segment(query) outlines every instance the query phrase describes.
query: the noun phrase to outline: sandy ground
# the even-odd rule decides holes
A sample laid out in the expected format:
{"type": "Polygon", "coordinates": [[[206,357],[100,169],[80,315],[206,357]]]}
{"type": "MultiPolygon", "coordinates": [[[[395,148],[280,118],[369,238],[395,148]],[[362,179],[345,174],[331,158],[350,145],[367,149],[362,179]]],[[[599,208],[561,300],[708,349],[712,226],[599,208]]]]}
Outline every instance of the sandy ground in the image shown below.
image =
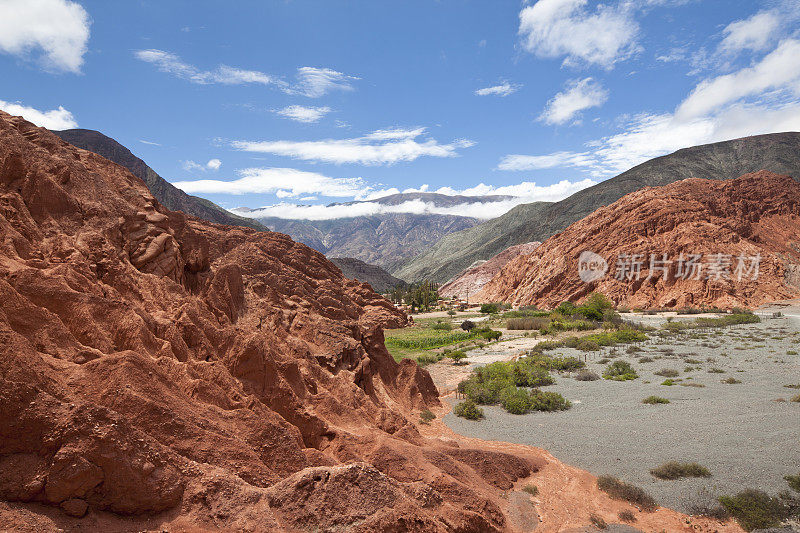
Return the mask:
{"type": "MultiPolygon", "coordinates": [[[[510,415],[498,407],[483,407],[487,417],[481,422],[467,421],[448,414],[443,421],[457,433],[470,437],[532,445],[549,450],[557,459],[597,474],[610,474],[646,488],[663,505],[688,513],[695,504],[712,501],[717,496],[751,487],[776,493],[787,489],[783,476],[800,471],[800,403],[775,401],[800,393],[783,385],[800,383],[800,356],[786,353],[800,350],[800,308],[782,306],[783,318],[771,319],[772,308],[759,312],[765,317],[762,323],[710,331],[705,339],[685,337],[669,344],[645,342],[642,352],[628,355],[621,348],[619,358],[632,362],[641,378],[627,382],[599,381],[579,382],[564,374],[548,390],[558,391],[574,403],[568,412],[510,415]],[[696,461],[712,470],[712,478],[661,482],[649,474],[649,470],[669,460],[696,461]],[[681,383],[700,383],[705,387],[669,386],[661,385],[665,378],[653,374],[663,368],[679,370],[681,383]],[[643,405],[641,399],[654,394],[671,400],[669,405],[643,405]],[[723,384],[721,380],[733,377],[743,382],[739,384],[723,384]],[[642,355],[656,359],[651,362],[637,362],[642,355]],[[712,368],[722,369],[724,373],[709,373],[712,368]],[[686,372],[688,365],[697,369],[686,372]],[[701,363],[687,363],[688,358],[701,363]]],[[[513,358],[538,340],[521,338],[469,353],[469,366],[443,368],[447,363],[428,366],[441,389],[450,391],[474,365],[513,358]]],[[[608,350],[589,356],[588,367],[599,374],[605,366],[597,362],[608,350]]],[[[666,317],[643,315],[638,318],[655,325],[666,317]]],[[[569,349],[555,350],[566,355],[584,355],[569,349]]]]}

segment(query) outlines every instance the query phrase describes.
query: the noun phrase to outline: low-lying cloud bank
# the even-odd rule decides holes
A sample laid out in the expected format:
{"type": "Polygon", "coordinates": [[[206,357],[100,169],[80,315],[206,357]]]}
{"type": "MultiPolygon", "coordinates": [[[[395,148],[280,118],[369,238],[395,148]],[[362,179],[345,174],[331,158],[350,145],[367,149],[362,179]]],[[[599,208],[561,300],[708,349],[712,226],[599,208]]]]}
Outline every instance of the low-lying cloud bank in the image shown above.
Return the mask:
{"type": "Polygon", "coordinates": [[[596,184],[592,179],[585,179],[574,183],[566,180],[547,186],[539,186],[532,182],[524,182],[513,186],[496,187],[483,184],[461,191],[446,187],[431,192],[450,195],[509,195],[515,197],[509,200],[466,203],[445,207],[418,199],[412,200],[396,205],[387,205],[374,201],[366,201],[345,205],[340,204],[324,205],[301,205],[289,203],[281,203],[253,210],[245,209],[232,209],[235,214],[252,218],[262,218],[273,217],[287,219],[310,220],[324,220],[399,213],[453,215],[487,219],[495,218],[507,212],[518,205],[539,201],[559,201],[578,191],[596,184]]]}

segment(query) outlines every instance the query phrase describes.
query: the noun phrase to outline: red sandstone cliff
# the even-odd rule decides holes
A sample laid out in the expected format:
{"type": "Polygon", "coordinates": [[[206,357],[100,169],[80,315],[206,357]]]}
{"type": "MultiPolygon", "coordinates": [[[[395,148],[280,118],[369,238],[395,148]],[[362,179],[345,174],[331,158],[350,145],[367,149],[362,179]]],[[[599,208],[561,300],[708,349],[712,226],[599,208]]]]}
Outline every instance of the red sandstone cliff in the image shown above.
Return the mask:
{"type": "Polygon", "coordinates": [[[593,291],[602,292],[620,305],[629,307],[756,306],[768,301],[800,297],[800,184],[789,177],[763,171],[727,181],[688,179],[662,187],[646,188],[626,196],[609,206],[603,207],[547,240],[532,254],[520,256],[510,262],[486,286],[476,298],[483,301],[504,301],[517,305],[555,306],[564,301],[578,301],[593,291]],[[608,263],[608,273],[601,279],[586,284],[579,276],[579,258],[586,250],[599,255],[608,263]],[[699,271],[691,270],[688,260],[692,254],[703,256],[695,262],[702,265],[699,271]],[[758,277],[748,270],[760,254],[758,277]],[[655,258],[651,277],[650,260],[654,254],[655,258]],[[641,269],[638,275],[634,271],[638,263],[641,269]]]}
{"type": "Polygon", "coordinates": [[[532,253],[541,243],[537,242],[530,242],[509,247],[488,260],[469,268],[444,285],[439,288],[439,295],[446,297],[458,297],[464,299],[477,293],[511,260],[520,255],[532,253]]]}

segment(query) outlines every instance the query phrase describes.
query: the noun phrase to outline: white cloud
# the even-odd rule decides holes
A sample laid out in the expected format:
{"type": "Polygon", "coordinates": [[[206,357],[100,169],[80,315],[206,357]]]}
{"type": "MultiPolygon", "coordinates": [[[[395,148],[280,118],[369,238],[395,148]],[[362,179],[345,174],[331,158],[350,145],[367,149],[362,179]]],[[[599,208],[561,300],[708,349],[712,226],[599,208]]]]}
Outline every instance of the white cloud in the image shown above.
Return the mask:
{"type": "Polygon", "coordinates": [[[88,14],[80,4],[66,0],[1,0],[0,5],[0,51],[17,56],[26,57],[34,51],[41,51],[42,55],[39,60],[47,69],[79,73],[84,59],[90,34],[90,19],[88,14]]]}
{"type": "Polygon", "coordinates": [[[299,197],[309,195],[318,195],[330,197],[358,197],[370,189],[361,178],[333,178],[317,173],[287,168],[248,168],[237,172],[241,177],[233,181],[217,180],[198,180],[173,182],[175,186],[190,194],[274,194],[280,198],[299,197]]]}
{"type": "Polygon", "coordinates": [[[498,85],[479,89],[475,91],[475,95],[484,96],[492,95],[496,96],[505,97],[518,91],[523,86],[520,84],[512,84],[508,82],[504,82],[498,85]]]}
{"type": "Polygon", "coordinates": [[[25,106],[18,102],[16,103],[7,102],[0,100],[0,109],[12,115],[21,116],[26,120],[42,127],[52,130],[61,130],[77,128],[78,125],[72,113],[60,106],[56,109],[47,111],[41,111],[31,107],[25,106]]]}
{"type": "Polygon", "coordinates": [[[236,68],[225,65],[219,65],[215,71],[203,71],[181,60],[177,55],[159,49],[137,50],[134,55],[139,59],[155,65],[161,71],[198,84],[211,84],[216,83],[229,85],[255,83],[257,84],[286,86],[285,82],[279,79],[262,72],[236,68]]]}
{"type": "Polygon", "coordinates": [[[519,33],[522,38],[522,45],[528,51],[540,57],[549,58],[565,57],[564,63],[569,65],[594,64],[609,68],[615,63],[626,59],[639,50],[636,40],[639,32],[639,27],[634,17],[633,3],[621,2],[615,6],[600,4],[592,10],[587,0],[540,0],[533,5],[523,8],[519,15],[520,20],[519,33]]]}
{"type": "Polygon", "coordinates": [[[397,128],[377,131],[362,137],[347,139],[330,139],[318,141],[232,141],[232,146],[239,150],[274,154],[302,160],[338,164],[349,163],[367,165],[389,165],[403,161],[413,161],[422,156],[435,157],[454,157],[458,155],[457,149],[473,146],[474,142],[467,140],[457,140],[448,144],[441,144],[433,138],[422,140],[417,139],[427,131],[424,127],[411,130],[397,128]]]}
{"type": "Polygon", "coordinates": [[[276,110],[275,113],[288,119],[303,123],[312,123],[317,122],[327,114],[331,112],[330,107],[309,107],[298,105],[291,105],[279,110],[276,110]]]}
{"type": "Polygon", "coordinates": [[[500,170],[513,171],[517,171],[563,167],[580,167],[587,166],[593,163],[594,159],[589,152],[580,153],[564,151],[549,154],[533,156],[528,155],[512,154],[503,157],[497,168],[500,170]]]}
{"type": "Polygon", "coordinates": [[[599,107],[608,100],[609,92],[591,77],[578,80],[572,80],[567,83],[565,90],[555,95],[547,104],[539,119],[548,124],[563,124],[577,118],[581,111],[594,107],[599,107]]]}
{"type": "Polygon", "coordinates": [[[147,145],[158,146],[163,146],[159,143],[140,139],[139,142],[147,145]]]}
{"type": "Polygon", "coordinates": [[[760,51],[766,48],[774,37],[781,23],[781,14],[776,11],[761,11],[746,19],[730,23],[722,32],[726,35],[719,46],[722,51],[733,52],[744,50],[760,51]]]}
{"type": "Polygon", "coordinates": [[[340,72],[328,68],[300,67],[297,72],[298,83],[293,87],[285,91],[290,94],[298,94],[312,98],[320,97],[334,90],[340,90],[347,91],[354,90],[350,82],[361,78],[346,75],[340,72]]]}
{"type": "Polygon", "coordinates": [[[191,160],[187,160],[182,162],[182,168],[187,171],[194,172],[204,172],[208,170],[216,171],[221,167],[222,163],[220,159],[215,158],[211,159],[204,165],[191,160]]]}
{"type": "Polygon", "coordinates": [[[543,155],[510,155],[503,158],[497,168],[504,170],[525,170],[538,168],[571,167],[582,169],[595,177],[609,176],[626,170],[649,159],[669,153],[685,147],[774,132],[800,130],[800,55],[800,41],[790,39],[782,42],[776,49],[754,65],[732,73],[701,81],[673,113],[644,113],[625,119],[621,125],[624,131],[587,143],[587,151],[575,152],[559,152],[543,155]]]}
{"type": "MultiPolygon", "coordinates": [[[[479,195],[494,194],[514,196],[510,200],[466,203],[448,207],[435,206],[434,203],[421,200],[410,200],[397,205],[386,205],[370,201],[362,202],[349,205],[336,204],[328,205],[301,205],[286,203],[281,203],[251,211],[247,210],[232,210],[238,214],[254,218],[263,217],[275,217],[287,219],[324,220],[395,213],[436,214],[465,216],[483,219],[495,218],[505,213],[517,205],[538,201],[555,201],[563,199],[577,191],[595,184],[593,180],[585,179],[578,182],[563,181],[547,186],[538,186],[532,182],[524,182],[516,185],[496,187],[483,184],[461,191],[450,188],[442,188],[436,191],[441,194],[458,195],[479,195]]],[[[396,188],[369,194],[365,199],[370,200],[381,197],[378,193],[396,194],[396,188]]],[[[426,192],[416,189],[411,189],[403,192],[426,192]]]]}
{"type": "Polygon", "coordinates": [[[209,160],[206,164],[206,168],[213,170],[218,170],[221,166],[221,160],[216,158],[214,158],[209,160]]]}

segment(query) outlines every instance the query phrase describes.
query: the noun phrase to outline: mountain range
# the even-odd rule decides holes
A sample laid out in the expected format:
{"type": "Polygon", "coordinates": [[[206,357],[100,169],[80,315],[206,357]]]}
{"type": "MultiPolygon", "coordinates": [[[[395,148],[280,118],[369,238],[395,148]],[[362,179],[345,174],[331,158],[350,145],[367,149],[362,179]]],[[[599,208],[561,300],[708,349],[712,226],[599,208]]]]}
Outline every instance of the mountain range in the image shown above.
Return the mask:
{"type": "Polygon", "coordinates": [[[518,206],[502,216],[445,237],[427,250],[391,273],[407,280],[429,279],[443,284],[478,260],[487,260],[510,246],[533,241],[543,241],[603,206],[609,205],[627,194],[648,186],[662,186],[685,178],[730,179],[763,169],[800,178],[800,132],[785,132],[748,137],[687,148],[647,161],[596,185],[578,192],[560,202],[526,204],[518,206]]]}

